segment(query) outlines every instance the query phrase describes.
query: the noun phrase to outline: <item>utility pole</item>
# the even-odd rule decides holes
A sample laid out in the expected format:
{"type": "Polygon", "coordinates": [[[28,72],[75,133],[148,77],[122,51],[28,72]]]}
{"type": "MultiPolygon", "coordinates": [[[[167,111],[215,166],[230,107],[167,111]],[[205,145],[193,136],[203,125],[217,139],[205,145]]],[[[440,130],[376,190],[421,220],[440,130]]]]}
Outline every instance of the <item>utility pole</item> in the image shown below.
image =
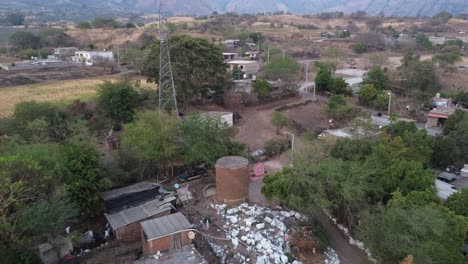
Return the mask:
{"type": "Polygon", "coordinates": [[[309,63],[306,63],[305,66],[305,81],[308,82],[309,78],[308,80],[309,68],[309,63]]]}
{"type": "Polygon", "coordinates": [[[160,57],[159,80],[159,84],[158,88],[159,92],[159,107],[160,111],[164,110],[172,114],[175,114],[178,118],[178,111],[176,95],[172,69],[170,57],[169,45],[168,40],[168,32],[167,19],[164,14],[163,7],[163,0],[160,0],[159,11],[159,22],[160,44],[160,57]]]}
{"type": "Polygon", "coordinates": [[[282,133],[291,135],[292,139],[291,146],[291,154],[290,167],[293,167],[293,163],[294,151],[294,143],[295,135],[293,133],[289,132],[284,132],[282,133]]]}
{"type": "Polygon", "coordinates": [[[268,47],[267,54],[267,61],[269,64],[270,58],[270,47],[268,47]]]}
{"type": "Polygon", "coordinates": [[[284,61],[285,53],[284,49],[283,48],[282,54],[282,58],[284,61]]]}

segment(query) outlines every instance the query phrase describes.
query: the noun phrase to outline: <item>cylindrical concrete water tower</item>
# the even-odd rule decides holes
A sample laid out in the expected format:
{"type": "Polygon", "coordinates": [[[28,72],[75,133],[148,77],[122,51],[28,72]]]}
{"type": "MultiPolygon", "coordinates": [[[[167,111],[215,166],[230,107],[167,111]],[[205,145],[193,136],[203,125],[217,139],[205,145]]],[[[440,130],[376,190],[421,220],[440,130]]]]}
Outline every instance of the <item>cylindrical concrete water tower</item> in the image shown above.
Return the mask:
{"type": "Polygon", "coordinates": [[[249,177],[248,160],[242,157],[234,156],[229,156],[218,159],[216,165],[216,189],[218,202],[228,204],[226,205],[234,206],[239,204],[245,202],[248,197],[249,183],[249,177]]]}

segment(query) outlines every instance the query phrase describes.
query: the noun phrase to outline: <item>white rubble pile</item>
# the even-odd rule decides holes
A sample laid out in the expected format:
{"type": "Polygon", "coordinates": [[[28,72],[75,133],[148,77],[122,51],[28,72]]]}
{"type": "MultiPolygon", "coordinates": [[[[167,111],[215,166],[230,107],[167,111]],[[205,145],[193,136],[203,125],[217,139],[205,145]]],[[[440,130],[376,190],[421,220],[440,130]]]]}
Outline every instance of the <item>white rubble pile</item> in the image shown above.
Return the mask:
{"type": "Polygon", "coordinates": [[[212,250],[216,256],[220,258],[221,262],[221,264],[225,264],[227,255],[226,250],[215,242],[215,241],[209,238],[207,238],[207,241],[212,250]]]}
{"type": "MultiPolygon", "coordinates": [[[[286,253],[290,252],[289,244],[286,240],[288,232],[287,228],[283,221],[288,218],[295,221],[306,219],[300,214],[293,211],[283,211],[280,209],[273,209],[264,207],[257,205],[250,205],[244,203],[234,208],[229,208],[223,204],[210,206],[225,220],[223,227],[226,232],[226,236],[230,239],[234,248],[242,244],[257,255],[257,264],[268,264],[272,263],[279,264],[284,264],[289,263],[286,253]]],[[[248,262],[245,257],[245,263],[250,263],[250,258],[248,262]]]]}
{"type": "Polygon", "coordinates": [[[330,248],[329,247],[325,253],[325,264],[340,264],[340,262],[339,258],[337,254],[333,249],[330,248]]]}

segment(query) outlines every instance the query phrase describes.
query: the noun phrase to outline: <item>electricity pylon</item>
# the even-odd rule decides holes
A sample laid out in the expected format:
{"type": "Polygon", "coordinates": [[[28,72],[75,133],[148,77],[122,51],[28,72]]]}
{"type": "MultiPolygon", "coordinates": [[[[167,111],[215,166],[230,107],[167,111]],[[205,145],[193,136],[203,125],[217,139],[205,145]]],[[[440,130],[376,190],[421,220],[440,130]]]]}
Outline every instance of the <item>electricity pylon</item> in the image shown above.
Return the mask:
{"type": "Polygon", "coordinates": [[[159,80],[159,107],[160,111],[166,111],[177,116],[178,116],[178,111],[176,95],[172,69],[170,57],[169,45],[168,40],[168,32],[167,19],[164,13],[163,6],[163,0],[160,0],[159,11],[159,22],[160,44],[160,57],[159,80]]]}

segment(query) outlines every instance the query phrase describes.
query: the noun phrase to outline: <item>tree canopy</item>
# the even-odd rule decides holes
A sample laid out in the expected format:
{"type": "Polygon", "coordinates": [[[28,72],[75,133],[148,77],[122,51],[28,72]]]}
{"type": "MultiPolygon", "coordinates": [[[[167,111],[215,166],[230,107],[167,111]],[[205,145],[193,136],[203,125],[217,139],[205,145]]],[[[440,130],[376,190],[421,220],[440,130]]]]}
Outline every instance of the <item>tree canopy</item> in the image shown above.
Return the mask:
{"type": "Polygon", "coordinates": [[[300,71],[300,64],[292,57],[286,54],[284,57],[280,56],[275,56],[271,58],[269,63],[266,64],[264,70],[265,76],[269,79],[275,80],[280,79],[286,81],[294,81],[298,79],[300,71]]]}
{"type": "Polygon", "coordinates": [[[224,156],[236,154],[241,150],[242,146],[238,145],[232,140],[235,131],[225,123],[218,117],[202,116],[198,114],[190,114],[181,122],[180,127],[184,143],[183,144],[182,150],[184,161],[189,164],[203,162],[212,167],[216,162],[216,160],[224,156]]]}
{"type": "Polygon", "coordinates": [[[382,91],[387,89],[388,79],[388,78],[382,70],[380,66],[374,66],[368,73],[366,78],[364,79],[363,84],[370,84],[374,86],[377,90],[382,91]]]}
{"type": "Polygon", "coordinates": [[[282,128],[288,127],[292,125],[292,122],[284,113],[276,111],[273,111],[270,122],[276,129],[276,133],[279,134],[282,128]]]}
{"type": "MultiPolygon", "coordinates": [[[[208,95],[210,91],[214,91],[218,94],[223,94],[224,88],[228,80],[228,76],[220,47],[216,46],[205,39],[191,37],[186,35],[180,36],[172,36],[169,40],[169,47],[176,91],[178,102],[185,105],[189,103],[197,97],[204,97],[208,95]]],[[[141,73],[151,82],[159,82],[159,40],[150,45],[146,51],[146,55],[140,65],[141,73]]]]}
{"type": "Polygon", "coordinates": [[[117,83],[105,82],[99,85],[97,105],[99,109],[103,111],[104,115],[110,118],[114,121],[117,126],[123,123],[127,123],[132,121],[137,106],[138,100],[138,94],[129,83],[117,83]]]}

